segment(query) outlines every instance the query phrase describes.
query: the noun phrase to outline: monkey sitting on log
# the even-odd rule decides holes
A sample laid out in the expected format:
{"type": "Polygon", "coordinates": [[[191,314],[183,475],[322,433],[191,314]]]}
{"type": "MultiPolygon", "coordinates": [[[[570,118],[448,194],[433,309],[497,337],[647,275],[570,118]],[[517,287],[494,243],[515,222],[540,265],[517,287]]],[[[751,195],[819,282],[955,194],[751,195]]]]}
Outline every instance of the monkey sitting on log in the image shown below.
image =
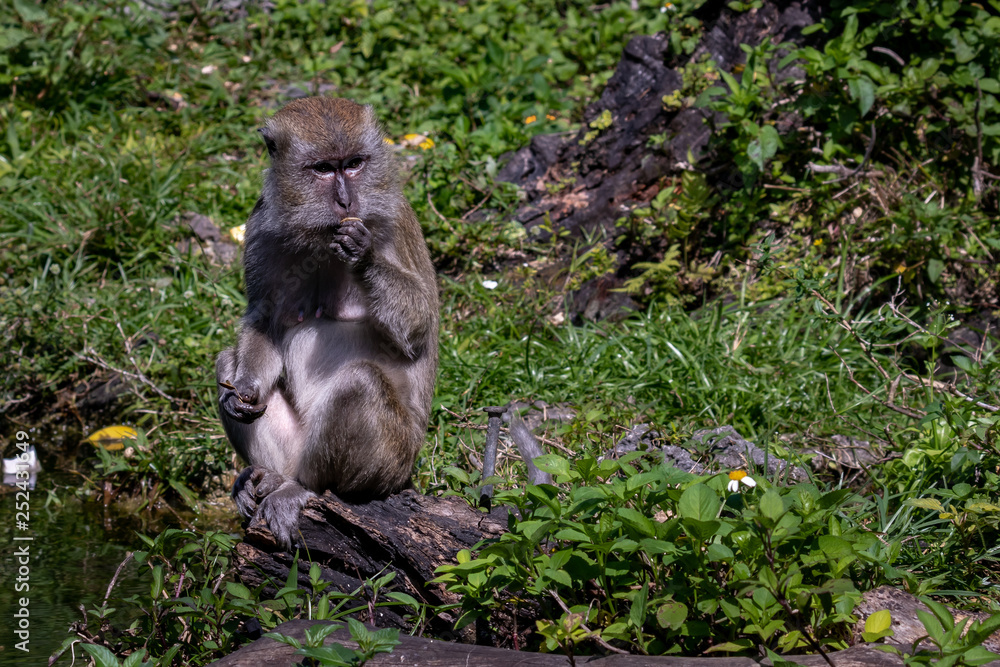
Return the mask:
{"type": "Polygon", "coordinates": [[[435,272],[417,218],[402,192],[396,161],[372,108],[343,99],[316,97],[293,101],[276,113],[260,130],[270,157],[261,195],[247,222],[244,262],[248,303],[235,346],[220,353],[216,364],[221,420],[231,444],[249,466],[240,473],[232,493],[241,514],[248,519],[260,514],[280,543],[290,548],[300,511],[310,496],[328,489],[345,498],[361,500],[382,497],[410,486],[412,467],[426,435],[437,369],[439,310],[435,272]]]}

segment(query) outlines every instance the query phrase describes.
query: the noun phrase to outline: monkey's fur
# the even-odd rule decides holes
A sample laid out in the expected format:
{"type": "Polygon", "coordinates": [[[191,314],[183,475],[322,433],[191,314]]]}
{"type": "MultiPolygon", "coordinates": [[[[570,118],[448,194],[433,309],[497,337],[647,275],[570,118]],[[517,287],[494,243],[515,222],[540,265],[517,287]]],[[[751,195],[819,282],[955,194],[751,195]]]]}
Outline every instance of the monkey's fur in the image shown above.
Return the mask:
{"type": "Polygon", "coordinates": [[[233,496],[243,517],[263,516],[277,540],[290,547],[301,508],[312,495],[329,489],[342,496],[357,499],[381,497],[409,486],[412,466],[425,438],[437,369],[439,309],[435,273],[415,214],[403,195],[394,158],[371,107],[347,100],[316,97],[293,101],[276,113],[261,130],[271,160],[260,197],[246,225],[245,279],[248,302],[235,347],[220,352],[216,363],[221,420],[231,443],[248,465],[234,484],[233,496]]]}

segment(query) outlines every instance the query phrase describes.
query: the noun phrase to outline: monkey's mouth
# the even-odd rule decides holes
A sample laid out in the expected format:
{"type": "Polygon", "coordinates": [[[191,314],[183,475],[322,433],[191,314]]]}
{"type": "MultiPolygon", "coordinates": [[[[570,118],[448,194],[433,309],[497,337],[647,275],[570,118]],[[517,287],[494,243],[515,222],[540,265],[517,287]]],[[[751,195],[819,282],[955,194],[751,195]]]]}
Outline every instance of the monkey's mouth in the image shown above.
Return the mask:
{"type": "Polygon", "coordinates": [[[343,224],[347,222],[356,222],[361,223],[363,222],[361,218],[355,217],[346,217],[342,219],[341,220],[339,224],[343,224]]]}

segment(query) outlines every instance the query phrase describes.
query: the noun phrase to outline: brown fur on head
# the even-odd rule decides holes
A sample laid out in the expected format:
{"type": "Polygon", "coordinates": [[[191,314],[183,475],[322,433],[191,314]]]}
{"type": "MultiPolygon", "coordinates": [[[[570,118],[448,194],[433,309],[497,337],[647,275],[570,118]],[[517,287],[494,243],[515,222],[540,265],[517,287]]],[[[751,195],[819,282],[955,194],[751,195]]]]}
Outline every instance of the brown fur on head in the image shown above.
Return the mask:
{"type": "Polygon", "coordinates": [[[271,168],[267,173],[263,197],[269,205],[275,207],[288,217],[286,223],[289,230],[296,230],[303,241],[322,242],[326,237],[326,231],[346,217],[359,217],[376,230],[379,226],[379,217],[385,210],[395,210],[399,207],[398,173],[391,150],[384,141],[385,136],[372,107],[344,99],[314,97],[295,100],[280,110],[260,129],[269,153],[271,168]],[[331,200],[343,205],[330,207],[331,200]]]}

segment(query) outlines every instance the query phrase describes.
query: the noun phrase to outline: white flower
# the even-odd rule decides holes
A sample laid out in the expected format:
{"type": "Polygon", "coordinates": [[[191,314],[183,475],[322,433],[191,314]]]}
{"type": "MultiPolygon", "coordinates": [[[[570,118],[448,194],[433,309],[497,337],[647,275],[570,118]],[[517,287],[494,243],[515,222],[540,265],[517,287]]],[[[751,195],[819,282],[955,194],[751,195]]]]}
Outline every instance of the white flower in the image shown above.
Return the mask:
{"type": "Polygon", "coordinates": [[[732,493],[739,492],[741,483],[747,487],[752,488],[756,486],[757,482],[743,470],[734,470],[728,474],[730,480],[727,486],[728,490],[732,493]]]}
{"type": "Polygon", "coordinates": [[[498,282],[494,280],[483,280],[481,284],[485,289],[492,290],[498,286],[498,282]]]}
{"type": "Polygon", "coordinates": [[[200,69],[203,75],[208,75],[214,72],[218,68],[214,65],[207,65],[200,69]]]}

